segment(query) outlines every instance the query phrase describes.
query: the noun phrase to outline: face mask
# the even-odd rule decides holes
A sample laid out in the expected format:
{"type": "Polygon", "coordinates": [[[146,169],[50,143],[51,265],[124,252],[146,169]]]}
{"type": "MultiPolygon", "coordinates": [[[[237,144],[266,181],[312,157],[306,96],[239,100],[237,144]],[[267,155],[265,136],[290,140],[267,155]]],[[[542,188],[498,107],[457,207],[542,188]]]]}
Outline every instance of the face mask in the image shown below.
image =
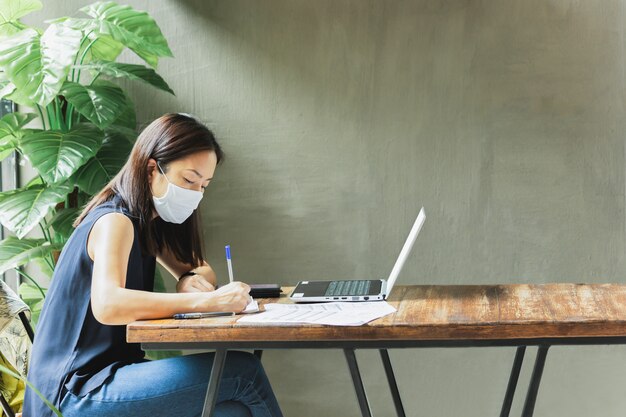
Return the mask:
{"type": "Polygon", "coordinates": [[[161,197],[157,197],[153,196],[153,200],[155,208],[158,214],[164,221],[177,224],[183,223],[193,212],[198,206],[203,196],[202,192],[186,189],[171,183],[159,165],[157,164],[158,168],[165,177],[168,183],[167,192],[161,197]]]}

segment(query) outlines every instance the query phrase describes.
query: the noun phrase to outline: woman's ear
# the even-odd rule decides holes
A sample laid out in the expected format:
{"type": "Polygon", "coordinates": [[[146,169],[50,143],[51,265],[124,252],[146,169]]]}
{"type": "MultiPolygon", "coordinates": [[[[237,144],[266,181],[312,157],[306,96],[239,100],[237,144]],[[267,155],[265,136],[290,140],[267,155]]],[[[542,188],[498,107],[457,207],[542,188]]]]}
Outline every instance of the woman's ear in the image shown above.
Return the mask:
{"type": "Polygon", "coordinates": [[[157,166],[156,160],[152,158],[151,158],[148,160],[147,167],[148,178],[151,182],[156,172],[157,166]]]}

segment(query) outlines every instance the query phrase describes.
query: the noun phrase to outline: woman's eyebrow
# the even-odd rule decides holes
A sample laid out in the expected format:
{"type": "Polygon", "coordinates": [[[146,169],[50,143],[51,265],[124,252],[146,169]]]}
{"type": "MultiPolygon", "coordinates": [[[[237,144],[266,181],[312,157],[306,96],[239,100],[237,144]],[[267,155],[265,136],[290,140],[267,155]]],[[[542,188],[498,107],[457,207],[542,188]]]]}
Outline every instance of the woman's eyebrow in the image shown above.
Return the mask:
{"type": "MultiPolygon", "coordinates": [[[[202,176],[197,170],[193,169],[186,169],[186,170],[194,172],[198,177],[203,178],[202,176]]],[[[208,178],[204,181],[208,181],[212,179],[212,176],[211,178],[208,178]]]]}

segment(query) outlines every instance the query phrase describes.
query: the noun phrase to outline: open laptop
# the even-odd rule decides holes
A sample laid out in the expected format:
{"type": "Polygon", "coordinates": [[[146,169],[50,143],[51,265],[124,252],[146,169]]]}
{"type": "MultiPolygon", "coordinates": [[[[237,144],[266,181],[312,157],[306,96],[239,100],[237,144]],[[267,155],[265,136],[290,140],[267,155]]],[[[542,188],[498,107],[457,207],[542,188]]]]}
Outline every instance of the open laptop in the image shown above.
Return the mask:
{"type": "Polygon", "coordinates": [[[395,263],[387,280],[378,279],[376,280],[348,280],[326,281],[303,281],[299,282],[290,296],[290,299],[295,302],[317,302],[340,301],[373,301],[386,299],[391,292],[398,276],[401,271],[425,220],[425,214],[423,206],[416,219],[395,263]]]}

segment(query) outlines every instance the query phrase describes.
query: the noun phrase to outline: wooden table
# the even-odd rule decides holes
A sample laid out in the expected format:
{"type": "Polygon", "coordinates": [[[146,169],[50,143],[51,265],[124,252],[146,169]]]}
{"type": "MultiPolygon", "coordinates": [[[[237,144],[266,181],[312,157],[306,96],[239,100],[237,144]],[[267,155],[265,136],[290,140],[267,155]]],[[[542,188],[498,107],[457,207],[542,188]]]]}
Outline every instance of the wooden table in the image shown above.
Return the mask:
{"type": "MultiPolygon", "coordinates": [[[[344,349],[363,416],[371,415],[354,353],[354,349],[371,348],[380,350],[398,415],[403,417],[404,413],[387,348],[506,346],[517,346],[516,352],[500,417],[508,416],[517,384],[526,346],[539,347],[522,414],[526,417],[532,416],[540,381],[549,347],[555,345],[626,344],[626,285],[608,284],[558,284],[522,285],[454,285],[396,286],[388,302],[397,308],[397,312],[362,326],[352,327],[339,327],[312,325],[257,325],[236,323],[240,316],[181,321],[172,319],[140,321],[129,324],[127,328],[127,341],[133,343],[141,343],[144,349],[217,349],[207,392],[204,417],[212,414],[227,349],[310,348],[339,348],[344,349]]],[[[289,303],[288,297],[284,296],[279,299],[260,299],[261,308],[267,302],[289,303]]],[[[292,288],[283,288],[285,294],[289,294],[292,288]]]]}

